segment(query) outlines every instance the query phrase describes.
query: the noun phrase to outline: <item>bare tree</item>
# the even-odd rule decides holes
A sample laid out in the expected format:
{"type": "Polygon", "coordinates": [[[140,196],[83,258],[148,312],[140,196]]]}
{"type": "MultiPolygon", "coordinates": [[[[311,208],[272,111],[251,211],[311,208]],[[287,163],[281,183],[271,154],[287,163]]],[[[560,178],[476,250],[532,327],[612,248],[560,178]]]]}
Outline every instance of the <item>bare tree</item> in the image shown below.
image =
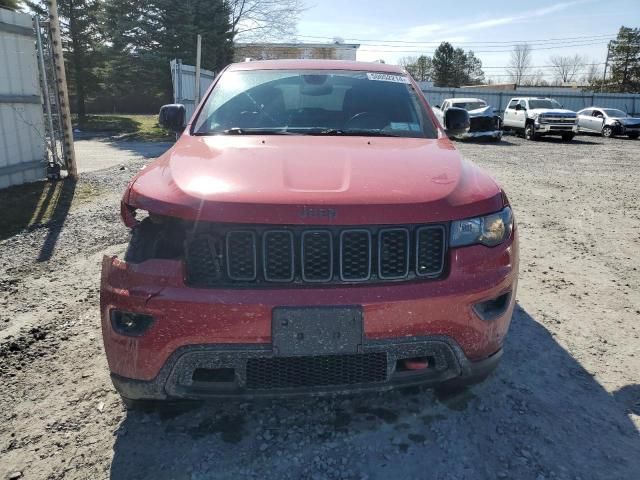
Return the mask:
{"type": "Polygon", "coordinates": [[[290,37],[295,34],[297,22],[301,13],[304,9],[303,0],[228,0],[230,10],[233,35],[234,41],[239,35],[243,40],[272,39],[290,37]]]}
{"type": "Polygon", "coordinates": [[[602,78],[602,69],[600,64],[596,60],[592,60],[591,63],[587,64],[582,79],[586,83],[590,84],[602,78]]]}
{"type": "Polygon", "coordinates": [[[573,56],[554,56],[550,57],[550,63],[554,71],[555,76],[558,81],[565,83],[574,81],[579,73],[584,68],[585,58],[577,54],[573,56]]]}
{"type": "Polygon", "coordinates": [[[528,75],[522,81],[523,85],[528,86],[545,86],[548,84],[545,79],[545,72],[539,69],[528,75]]]}
{"type": "Polygon", "coordinates": [[[530,45],[525,43],[526,44],[519,44],[515,45],[508,64],[506,70],[511,79],[516,85],[520,85],[526,77],[527,73],[531,68],[531,49],[530,45]]]}

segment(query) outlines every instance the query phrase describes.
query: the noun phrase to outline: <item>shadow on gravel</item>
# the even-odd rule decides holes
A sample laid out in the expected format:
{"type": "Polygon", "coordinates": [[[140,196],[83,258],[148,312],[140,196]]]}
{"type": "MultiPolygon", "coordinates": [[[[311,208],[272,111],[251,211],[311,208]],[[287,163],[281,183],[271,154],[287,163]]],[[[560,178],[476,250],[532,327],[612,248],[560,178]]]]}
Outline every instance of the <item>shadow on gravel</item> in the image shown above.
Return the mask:
{"type": "Polygon", "coordinates": [[[518,145],[508,140],[510,138],[504,135],[500,141],[493,141],[486,139],[467,139],[460,141],[456,141],[459,143],[469,144],[488,147],[510,147],[518,145]]]}
{"type": "Polygon", "coordinates": [[[611,396],[553,337],[545,327],[517,307],[502,366],[488,381],[461,394],[447,397],[422,389],[343,398],[257,402],[226,402],[151,413],[130,411],[116,433],[111,479],[153,478],[158,479],[314,478],[379,479],[395,478],[474,479],[515,478],[519,479],[640,478],[640,435],[629,417],[637,407],[639,385],[630,385],[611,396]]]}
{"type": "Polygon", "coordinates": [[[43,228],[41,227],[51,228],[51,224],[63,221],[74,195],[75,187],[75,182],[69,179],[55,182],[45,181],[35,182],[0,190],[0,204],[3,208],[0,218],[0,240],[8,238],[26,229],[43,228]]]}
{"type": "MultiPolygon", "coordinates": [[[[47,230],[47,234],[44,241],[37,259],[38,262],[47,262],[52,256],[60,234],[73,201],[77,185],[75,180],[70,179],[66,179],[61,181],[57,182],[59,192],[54,204],[53,209],[50,215],[51,220],[43,225],[47,230]]],[[[34,224],[36,227],[38,224],[34,224]]]]}
{"type": "Polygon", "coordinates": [[[598,141],[592,141],[588,138],[575,137],[572,141],[565,141],[560,137],[548,136],[544,136],[537,139],[536,142],[549,143],[554,143],[570,145],[598,145],[602,143],[598,141]]]}
{"type": "Polygon", "coordinates": [[[145,158],[157,158],[163,154],[173,146],[173,143],[167,142],[128,141],[108,141],[109,145],[120,150],[127,151],[141,156],[145,158]]]}

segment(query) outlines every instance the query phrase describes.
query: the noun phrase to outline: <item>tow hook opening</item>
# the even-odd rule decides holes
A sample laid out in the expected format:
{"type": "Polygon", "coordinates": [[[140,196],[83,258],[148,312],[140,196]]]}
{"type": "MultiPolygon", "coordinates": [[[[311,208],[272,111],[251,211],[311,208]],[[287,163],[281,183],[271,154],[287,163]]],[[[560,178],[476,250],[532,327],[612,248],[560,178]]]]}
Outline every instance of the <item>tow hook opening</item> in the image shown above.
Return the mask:
{"type": "Polygon", "coordinates": [[[417,372],[426,370],[435,365],[435,358],[428,356],[421,357],[415,357],[397,360],[396,365],[396,373],[407,372],[417,372]]]}

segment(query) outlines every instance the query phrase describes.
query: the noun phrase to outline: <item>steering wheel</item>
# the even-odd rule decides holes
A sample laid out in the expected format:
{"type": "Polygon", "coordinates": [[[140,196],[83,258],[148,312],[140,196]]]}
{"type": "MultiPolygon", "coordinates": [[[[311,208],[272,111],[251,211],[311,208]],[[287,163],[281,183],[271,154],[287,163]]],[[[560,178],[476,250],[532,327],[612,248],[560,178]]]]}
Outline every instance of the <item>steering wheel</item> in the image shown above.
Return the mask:
{"type": "Polygon", "coordinates": [[[382,113],[362,111],[349,118],[345,124],[345,129],[352,128],[375,129],[384,129],[388,124],[388,117],[382,113]]]}

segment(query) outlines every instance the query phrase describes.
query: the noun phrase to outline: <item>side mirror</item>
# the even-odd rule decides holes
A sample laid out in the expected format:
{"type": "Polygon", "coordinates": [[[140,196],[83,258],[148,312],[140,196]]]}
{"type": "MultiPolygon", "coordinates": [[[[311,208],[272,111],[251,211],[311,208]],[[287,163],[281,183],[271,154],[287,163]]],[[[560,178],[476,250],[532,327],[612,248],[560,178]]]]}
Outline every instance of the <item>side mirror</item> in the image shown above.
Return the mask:
{"type": "Polygon", "coordinates": [[[180,104],[170,104],[161,107],[159,115],[159,121],[160,125],[169,130],[178,133],[184,129],[186,121],[186,109],[184,105],[180,104]]]}
{"type": "Polygon", "coordinates": [[[454,107],[449,107],[444,114],[444,123],[445,131],[448,136],[455,136],[467,133],[470,127],[470,118],[468,113],[465,109],[454,107]]]}
{"type": "Polygon", "coordinates": [[[515,107],[515,111],[516,110],[518,111],[523,110],[523,108],[521,104],[517,104],[515,107]]]}
{"type": "Polygon", "coordinates": [[[437,105],[433,108],[441,109],[441,106],[439,105],[437,105]]]}

